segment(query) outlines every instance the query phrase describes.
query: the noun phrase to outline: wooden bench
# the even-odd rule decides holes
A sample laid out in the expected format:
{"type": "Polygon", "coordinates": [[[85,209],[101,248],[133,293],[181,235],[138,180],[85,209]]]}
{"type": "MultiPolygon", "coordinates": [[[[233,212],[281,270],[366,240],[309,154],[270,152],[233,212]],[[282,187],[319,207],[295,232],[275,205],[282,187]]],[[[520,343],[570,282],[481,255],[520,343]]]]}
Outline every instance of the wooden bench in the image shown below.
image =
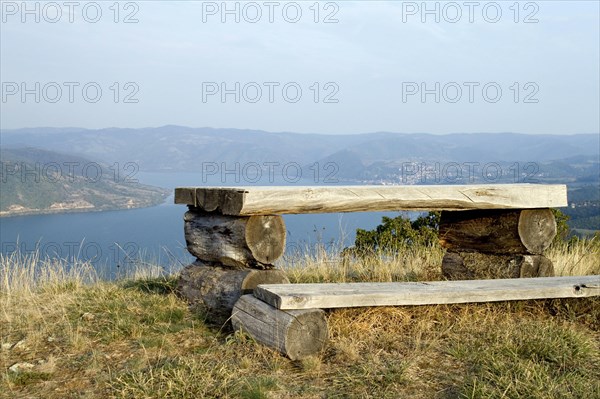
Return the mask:
{"type": "Polygon", "coordinates": [[[556,298],[580,298],[600,295],[600,276],[553,277],[485,280],[386,283],[339,283],[259,285],[252,294],[241,296],[234,306],[231,319],[235,329],[243,330],[265,345],[277,349],[293,360],[300,359],[317,353],[323,349],[328,337],[328,329],[324,312],[320,309],[350,307],[396,306],[468,303],[556,298]]]}
{"type": "Polygon", "coordinates": [[[552,263],[542,255],[556,234],[556,224],[550,208],[567,206],[566,185],[507,184],[499,185],[395,186],[263,187],[184,187],[175,189],[175,203],[188,205],[189,210],[183,218],[187,248],[198,260],[180,274],[178,289],[191,303],[202,306],[218,325],[231,321],[234,328],[247,330],[259,341],[276,348],[291,358],[299,358],[320,350],[327,337],[327,327],[322,308],[331,307],[331,300],[337,301],[334,307],[355,306],[373,306],[430,303],[456,303],[451,301],[475,301],[496,296],[495,300],[528,299],[538,294],[547,297],[596,293],[595,288],[590,291],[590,280],[561,278],[553,280],[532,279],[514,280],[433,282],[429,283],[372,283],[308,285],[290,285],[284,272],[274,269],[274,263],[285,251],[286,229],[281,214],[381,211],[442,211],[440,226],[440,243],[448,250],[441,265],[445,276],[452,280],[477,279],[482,264],[487,264],[486,277],[530,277],[553,276],[552,263]],[[508,297],[497,294],[511,291],[508,297]]]}

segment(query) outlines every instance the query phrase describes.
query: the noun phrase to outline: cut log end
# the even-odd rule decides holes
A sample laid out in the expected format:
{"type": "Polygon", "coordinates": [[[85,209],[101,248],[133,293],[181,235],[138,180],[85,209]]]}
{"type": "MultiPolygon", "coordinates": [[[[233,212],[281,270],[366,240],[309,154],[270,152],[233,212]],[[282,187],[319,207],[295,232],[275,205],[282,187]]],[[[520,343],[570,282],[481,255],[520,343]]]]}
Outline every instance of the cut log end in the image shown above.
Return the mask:
{"type": "Polygon", "coordinates": [[[328,332],[325,314],[322,310],[318,309],[308,311],[304,311],[292,313],[294,317],[288,328],[288,335],[286,341],[286,353],[290,359],[301,359],[319,352],[322,350],[328,339],[328,332]]]}
{"type": "Polygon", "coordinates": [[[530,253],[535,254],[539,254],[549,247],[557,233],[557,227],[554,215],[550,209],[534,209],[530,210],[524,210],[520,212],[518,224],[518,231],[521,241],[530,253]]]}
{"type": "Polygon", "coordinates": [[[554,267],[552,261],[544,256],[540,255],[524,255],[521,264],[520,273],[519,277],[523,278],[528,277],[551,277],[555,276],[554,267]]]}
{"type": "Polygon", "coordinates": [[[256,260],[264,264],[272,264],[283,255],[285,249],[286,235],[286,228],[282,216],[272,216],[251,216],[248,221],[246,227],[246,243],[251,252],[256,260]]]}
{"type": "Polygon", "coordinates": [[[320,309],[295,310],[285,311],[276,309],[251,295],[244,295],[236,302],[232,314],[232,324],[235,330],[242,330],[259,342],[279,351],[293,360],[299,360],[318,353],[324,348],[328,338],[327,322],[324,311],[320,309]]]}

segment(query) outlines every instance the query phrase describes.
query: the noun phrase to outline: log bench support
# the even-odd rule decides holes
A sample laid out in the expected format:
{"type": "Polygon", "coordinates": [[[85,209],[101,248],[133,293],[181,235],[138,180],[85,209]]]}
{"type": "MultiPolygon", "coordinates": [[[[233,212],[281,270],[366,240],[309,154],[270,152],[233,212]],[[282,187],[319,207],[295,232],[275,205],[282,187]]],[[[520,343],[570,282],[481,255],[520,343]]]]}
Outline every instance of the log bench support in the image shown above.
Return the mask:
{"type": "Polygon", "coordinates": [[[288,284],[289,280],[283,271],[274,269],[262,270],[246,268],[242,269],[233,269],[217,263],[212,264],[198,261],[185,267],[180,273],[177,284],[177,292],[188,301],[193,311],[204,314],[208,323],[220,328],[225,326],[226,331],[230,326],[229,322],[232,310],[237,300],[244,294],[251,294],[259,284],[288,284]]]}
{"type": "Polygon", "coordinates": [[[238,299],[245,294],[250,294],[258,284],[284,284],[290,282],[283,271],[274,269],[274,262],[283,255],[285,247],[286,231],[282,216],[267,215],[253,216],[232,216],[222,215],[219,211],[211,212],[190,206],[188,211],[184,216],[184,230],[188,251],[198,259],[183,269],[178,278],[177,292],[188,301],[194,311],[205,314],[207,323],[228,330],[231,326],[230,321],[233,307],[238,299]]]}
{"type": "Polygon", "coordinates": [[[557,229],[554,216],[550,209],[520,209],[518,210],[489,210],[443,211],[441,215],[439,234],[439,242],[447,251],[442,262],[442,273],[447,279],[454,280],[532,277],[549,277],[554,275],[554,269],[551,261],[543,255],[543,251],[551,244],[556,234],[557,229]]]}
{"type": "Polygon", "coordinates": [[[241,217],[220,215],[216,213],[208,213],[192,208],[184,216],[184,225],[185,237],[188,251],[202,261],[211,262],[218,262],[226,266],[237,268],[252,268],[265,269],[274,268],[273,263],[283,255],[285,247],[286,231],[282,216],[247,216],[241,217]]]}

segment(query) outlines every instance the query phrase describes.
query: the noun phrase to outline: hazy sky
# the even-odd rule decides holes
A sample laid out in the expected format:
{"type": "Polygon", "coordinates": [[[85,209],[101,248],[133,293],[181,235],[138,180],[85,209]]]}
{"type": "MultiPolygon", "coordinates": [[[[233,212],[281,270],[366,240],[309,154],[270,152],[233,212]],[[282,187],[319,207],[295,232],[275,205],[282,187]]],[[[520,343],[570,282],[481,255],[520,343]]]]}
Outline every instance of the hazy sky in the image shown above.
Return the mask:
{"type": "Polygon", "coordinates": [[[321,133],[353,133],[379,131],[447,133],[454,132],[595,133],[600,131],[599,1],[485,1],[431,2],[373,1],[221,2],[171,1],[25,2],[2,1],[1,35],[2,128],[49,126],[60,127],[144,127],[170,124],[321,133]]]}

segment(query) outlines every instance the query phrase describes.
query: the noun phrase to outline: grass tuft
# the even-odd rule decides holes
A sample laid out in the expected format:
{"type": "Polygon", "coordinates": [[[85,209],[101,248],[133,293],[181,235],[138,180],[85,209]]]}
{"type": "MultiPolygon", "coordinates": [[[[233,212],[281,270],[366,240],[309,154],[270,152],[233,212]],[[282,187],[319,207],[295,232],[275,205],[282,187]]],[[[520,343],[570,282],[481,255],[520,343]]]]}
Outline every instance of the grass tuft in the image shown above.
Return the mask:
{"type": "Polygon", "coordinates": [[[136,289],[142,292],[149,293],[153,293],[162,295],[174,293],[176,288],[177,279],[173,276],[160,276],[160,277],[137,279],[135,280],[126,280],[123,284],[123,288],[129,288],[136,289]]]}

